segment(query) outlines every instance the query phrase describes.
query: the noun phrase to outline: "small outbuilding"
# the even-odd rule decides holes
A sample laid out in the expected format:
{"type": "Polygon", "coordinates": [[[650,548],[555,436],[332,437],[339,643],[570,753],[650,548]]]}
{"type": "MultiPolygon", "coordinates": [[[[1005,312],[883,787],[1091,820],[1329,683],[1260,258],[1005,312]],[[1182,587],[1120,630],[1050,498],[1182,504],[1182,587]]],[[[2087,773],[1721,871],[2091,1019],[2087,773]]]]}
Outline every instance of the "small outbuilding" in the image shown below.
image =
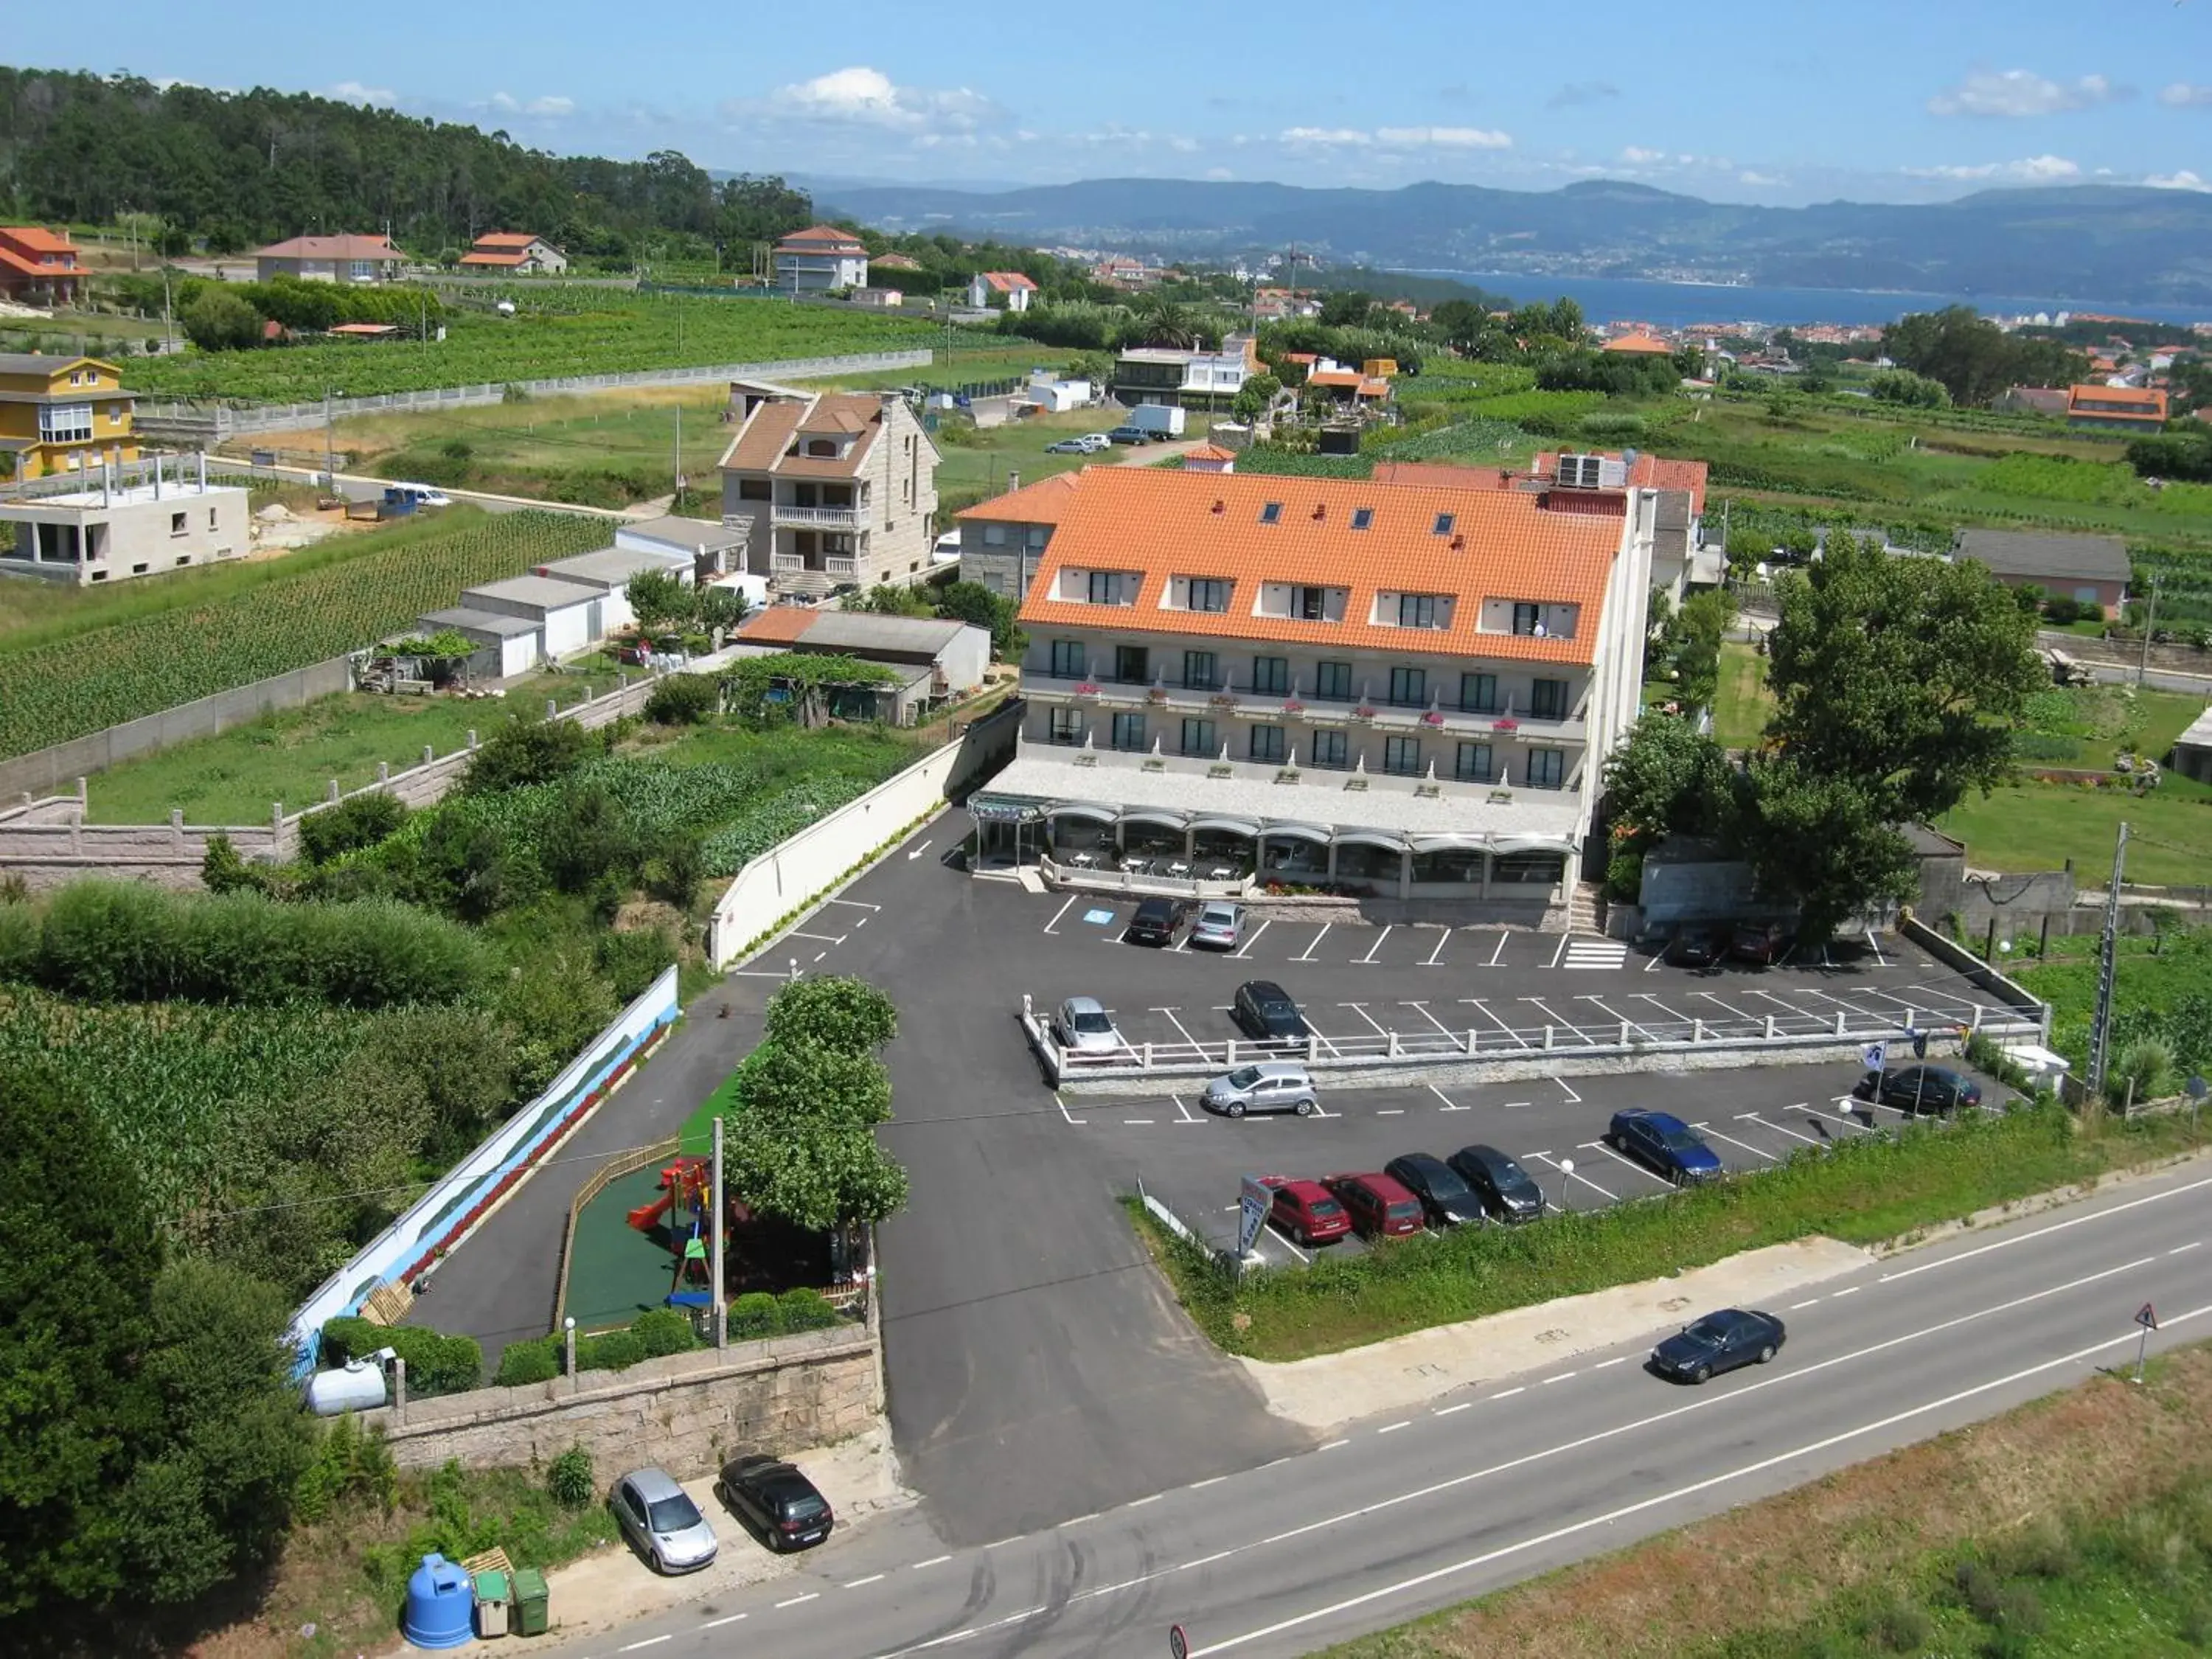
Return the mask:
{"type": "Polygon", "coordinates": [[[538,624],[521,617],[466,607],[457,607],[421,615],[417,622],[424,635],[455,631],[477,643],[480,648],[466,660],[472,678],[504,678],[527,672],[538,665],[543,652],[538,624]]]}
{"type": "Polygon", "coordinates": [[[1998,581],[2010,587],[2037,586],[2050,595],[2098,606],[2107,619],[2118,617],[2125,601],[2132,568],[2124,541],[2115,536],[2017,532],[1976,527],[1959,530],[1954,536],[1951,557],[1982,563],[1998,581]]]}
{"type": "Polygon", "coordinates": [[[933,706],[979,687],[990,664],[990,636],[986,629],[955,620],[895,617],[785,605],[762,611],[740,625],[737,639],[741,645],[813,654],[844,655],[906,671],[883,717],[897,725],[912,725],[933,706]]]}
{"type": "Polygon", "coordinates": [[[461,596],[462,608],[515,617],[536,625],[541,635],[543,656],[555,659],[586,649],[606,635],[608,604],[604,590],[533,574],[465,590],[461,596]]]}
{"type": "Polygon", "coordinates": [[[616,546],[560,559],[536,568],[536,575],[571,585],[599,596],[603,602],[599,622],[605,632],[618,632],[632,626],[636,619],[627,596],[628,583],[637,575],[651,572],[672,577],[687,588],[696,583],[694,560],[686,554],[616,546]]]}

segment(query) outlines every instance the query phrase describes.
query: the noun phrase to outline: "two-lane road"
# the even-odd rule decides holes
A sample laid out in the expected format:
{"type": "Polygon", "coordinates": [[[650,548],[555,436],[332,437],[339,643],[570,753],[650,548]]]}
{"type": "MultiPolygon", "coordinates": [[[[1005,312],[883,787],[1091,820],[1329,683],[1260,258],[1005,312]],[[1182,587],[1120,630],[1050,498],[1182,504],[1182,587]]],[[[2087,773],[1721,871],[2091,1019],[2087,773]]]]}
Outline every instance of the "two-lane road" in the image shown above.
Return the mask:
{"type": "MultiPolygon", "coordinates": [[[[1195,1479],[1103,1513],[978,1547],[949,1551],[915,1514],[856,1528],[772,1581],[567,1649],[579,1654],[723,1655],[767,1644],[790,1659],[892,1659],[957,1646],[965,1654],[1058,1658],[1164,1650],[1168,1626],[1181,1622],[1196,1655],[1294,1656],[1776,1492],[2134,1361],[2136,1308],[2154,1303],[2162,1322],[2151,1349],[2212,1334],[2212,1174],[2197,1164],[2117,1188],[2078,1205],[1869,1266],[1778,1308],[1791,1333],[1779,1359],[1691,1389],[1662,1382],[1643,1370],[1644,1342],[1437,1401],[1424,1410],[1361,1423],[1322,1446],[1236,1474],[1195,1479]]],[[[757,1548],[731,1522],[726,1548],[757,1548]]]]}

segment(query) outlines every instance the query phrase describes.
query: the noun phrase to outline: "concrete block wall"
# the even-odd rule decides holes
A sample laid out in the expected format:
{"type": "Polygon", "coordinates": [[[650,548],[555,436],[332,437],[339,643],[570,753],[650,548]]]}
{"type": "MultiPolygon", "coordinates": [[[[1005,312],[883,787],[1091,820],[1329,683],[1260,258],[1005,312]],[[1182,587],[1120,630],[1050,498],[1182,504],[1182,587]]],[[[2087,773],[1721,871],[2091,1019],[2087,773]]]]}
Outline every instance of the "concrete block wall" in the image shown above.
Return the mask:
{"type": "Polygon", "coordinates": [[[396,1462],[404,1468],[434,1468],[452,1458],[470,1468],[544,1464],[574,1445],[584,1446],[604,1479],[650,1462],[681,1478],[702,1475],[738,1453],[818,1446],[860,1433],[872,1425],[883,1407],[876,1334],[864,1327],[842,1327],[649,1361],[622,1372],[590,1372],[541,1384],[488,1389],[407,1404],[402,1423],[390,1407],[365,1414],[364,1422],[381,1426],[396,1462]]]}

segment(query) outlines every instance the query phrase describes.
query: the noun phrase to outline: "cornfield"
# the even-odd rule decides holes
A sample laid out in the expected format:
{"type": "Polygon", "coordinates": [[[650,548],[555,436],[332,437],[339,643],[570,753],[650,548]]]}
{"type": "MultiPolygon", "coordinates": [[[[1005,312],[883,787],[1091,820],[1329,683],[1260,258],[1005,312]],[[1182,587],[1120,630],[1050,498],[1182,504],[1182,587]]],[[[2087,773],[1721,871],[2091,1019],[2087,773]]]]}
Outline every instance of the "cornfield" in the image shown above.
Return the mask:
{"type": "Polygon", "coordinates": [[[596,520],[532,511],[491,517],[454,508],[448,525],[288,579],[276,579],[222,605],[179,608],[0,655],[0,758],[19,755],[353,651],[409,627],[425,611],[453,606],[465,587],[521,574],[537,565],[604,545],[611,538],[596,520]]]}

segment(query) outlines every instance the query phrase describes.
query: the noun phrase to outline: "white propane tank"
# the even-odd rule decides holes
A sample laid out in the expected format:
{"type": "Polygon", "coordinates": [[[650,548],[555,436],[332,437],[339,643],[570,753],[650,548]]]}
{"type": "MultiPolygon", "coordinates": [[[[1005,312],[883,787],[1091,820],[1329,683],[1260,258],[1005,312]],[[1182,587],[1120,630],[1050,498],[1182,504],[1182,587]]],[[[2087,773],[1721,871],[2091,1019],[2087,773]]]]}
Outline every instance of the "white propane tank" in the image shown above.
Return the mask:
{"type": "Polygon", "coordinates": [[[320,1371],[312,1377],[307,1389],[307,1402],[312,1413],[319,1417],[335,1416],[347,1411],[362,1411],[384,1407],[388,1396],[382,1356],[392,1352],[386,1349],[378,1356],[350,1360],[342,1367],[320,1371]]]}

